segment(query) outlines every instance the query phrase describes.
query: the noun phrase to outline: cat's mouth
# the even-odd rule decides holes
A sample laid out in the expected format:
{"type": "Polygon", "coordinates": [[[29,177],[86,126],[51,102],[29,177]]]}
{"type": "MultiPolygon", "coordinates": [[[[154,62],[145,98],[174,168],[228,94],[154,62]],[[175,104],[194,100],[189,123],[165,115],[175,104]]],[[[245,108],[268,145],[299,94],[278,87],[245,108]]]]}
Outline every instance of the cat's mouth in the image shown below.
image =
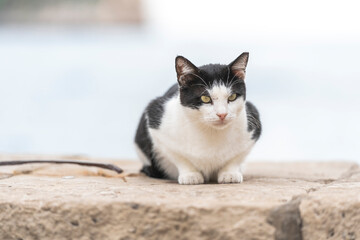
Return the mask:
{"type": "Polygon", "coordinates": [[[203,119],[205,124],[211,127],[219,129],[222,129],[229,126],[233,119],[232,117],[228,117],[224,119],[216,118],[205,118],[203,119]]]}
{"type": "Polygon", "coordinates": [[[227,126],[228,126],[231,121],[226,119],[222,120],[218,119],[220,120],[212,121],[211,120],[211,125],[217,128],[223,128],[227,126]]]}

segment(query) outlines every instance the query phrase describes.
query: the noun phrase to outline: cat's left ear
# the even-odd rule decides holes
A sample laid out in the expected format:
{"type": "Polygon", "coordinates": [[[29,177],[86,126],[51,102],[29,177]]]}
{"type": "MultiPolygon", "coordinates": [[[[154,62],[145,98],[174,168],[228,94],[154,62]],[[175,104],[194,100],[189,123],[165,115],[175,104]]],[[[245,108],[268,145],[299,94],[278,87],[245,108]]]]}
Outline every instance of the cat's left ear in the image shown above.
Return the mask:
{"type": "Polygon", "coordinates": [[[245,79],[246,67],[248,62],[249,54],[248,52],[244,52],[231,63],[229,65],[230,68],[233,73],[238,77],[243,80],[245,79]]]}
{"type": "Polygon", "coordinates": [[[191,74],[195,74],[198,72],[198,68],[187,59],[186,58],[181,56],[177,56],[175,60],[175,63],[178,81],[180,85],[184,85],[190,81],[192,78],[193,80],[193,75],[191,74]]]}

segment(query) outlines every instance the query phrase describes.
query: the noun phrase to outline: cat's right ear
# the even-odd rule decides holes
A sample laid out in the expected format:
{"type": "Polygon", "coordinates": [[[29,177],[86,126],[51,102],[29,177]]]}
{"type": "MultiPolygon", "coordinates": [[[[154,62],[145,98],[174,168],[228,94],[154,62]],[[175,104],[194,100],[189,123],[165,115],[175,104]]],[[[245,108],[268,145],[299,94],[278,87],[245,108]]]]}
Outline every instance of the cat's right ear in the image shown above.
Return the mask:
{"type": "Polygon", "coordinates": [[[249,57],[249,53],[247,52],[245,52],[243,53],[231,63],[229,65],[230,68],[233,73],[238,77],[243,80],[244,80],[246,72],[246,69],[249,57]]]}
{"type": "Polygon", "coordinates": [[[175,65],[177,74],[177,78],[180,85],[181,87],[189,82],[189,80],[193,79],[193,74],[195,74],[198,72],[198,68],[187,59],[186,58],[181,56],[177,56],[175,60],[175,65]]]}

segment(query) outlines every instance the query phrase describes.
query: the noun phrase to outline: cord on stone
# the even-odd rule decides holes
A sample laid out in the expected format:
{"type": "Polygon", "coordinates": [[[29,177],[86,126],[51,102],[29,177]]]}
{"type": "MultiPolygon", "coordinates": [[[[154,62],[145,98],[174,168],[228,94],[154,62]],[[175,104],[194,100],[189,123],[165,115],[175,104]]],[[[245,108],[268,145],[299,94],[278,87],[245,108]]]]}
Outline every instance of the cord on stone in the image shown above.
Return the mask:
{"type": "Polygon", "coordinates": [[[21,165],[26,164],[43,163],[62,164],[74,164],[83,166],[96,167],[105,169],[117,172],[119,174],[120,174],[124,171],[122,169],[112,164],[108,164],[89,162],[76,161],[64,160],[19,160],[15,161],[0,161],[0,166],[4,166],[21,165]]]}

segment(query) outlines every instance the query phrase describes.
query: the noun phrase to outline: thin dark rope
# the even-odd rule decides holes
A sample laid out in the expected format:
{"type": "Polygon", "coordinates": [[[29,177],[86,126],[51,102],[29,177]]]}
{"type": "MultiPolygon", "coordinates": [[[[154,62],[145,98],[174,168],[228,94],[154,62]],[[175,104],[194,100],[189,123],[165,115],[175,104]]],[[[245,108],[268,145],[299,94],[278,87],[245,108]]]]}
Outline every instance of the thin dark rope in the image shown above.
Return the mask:
{"type": "Polygon", "coordinates": [[[119,174],[123,172],[124,171],[120,168],[112,164],[108,164],[89,162],[76,161],[64,160],[20,160],[18,161],[0,161],[0,166],[20,165],[24,164],[41,163],[63,164],[75,164],[83,166],[96,167],[106,169],[117,172],[119,174]]]}

